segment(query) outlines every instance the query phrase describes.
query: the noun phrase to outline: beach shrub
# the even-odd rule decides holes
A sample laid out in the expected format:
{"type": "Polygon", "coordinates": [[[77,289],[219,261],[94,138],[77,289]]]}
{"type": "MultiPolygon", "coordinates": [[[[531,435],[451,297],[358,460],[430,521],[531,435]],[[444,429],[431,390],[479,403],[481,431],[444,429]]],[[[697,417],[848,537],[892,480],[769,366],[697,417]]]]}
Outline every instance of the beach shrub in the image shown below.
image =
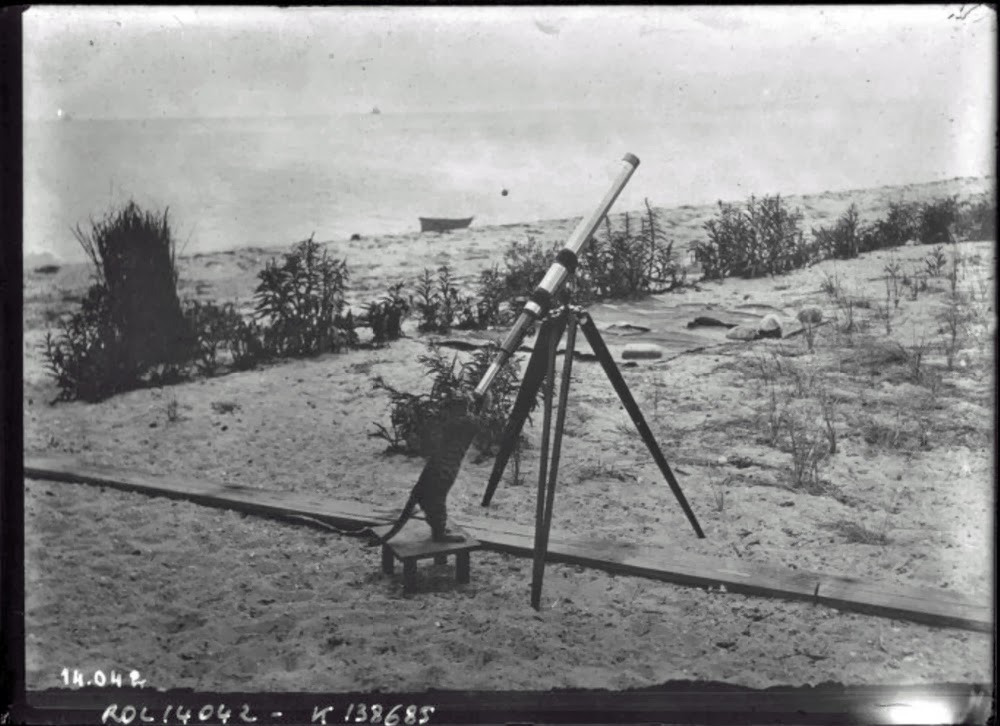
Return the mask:
{"type": "Polygon", "coordinates": [[[491,326],[506,326],[513,322],[516,312],[511,305],[506,290],[504,278],[496,265],[481,271],[475,298],[476,315],[475,324],[476,329],[485,329],[491,326]]]}
{"type": "Polygon", "coordinates": [[[560,248],[559,243],[553,243],[547,248],[530,236],[525,242],[511,241],[504,253],[504,271],[502,277],[502,286],[504,298],[515,306],[519,313],[520,304],[527,300],[550,267],[560,248]]]}
{"type": "Polygon", "coordinates": [[[430,269],[425,268],[421,276],[416,283],[414,305],[419,317],[418,331],[446,334],[455,326],[457,316],[463,303],[458,290],[452,282],[451,271],[447,265],[438,268],[436,278],[430,269]]]}
{"type": "Polygon", "coordinates": [[[453,310],[452,327],[462,330],[485,330],[492,326],[507,325],[513,321],[515,315],[512,305],[507,302],[503,280],[497,268],[495,267],[481,271],[475,295],[461,297],[456,295],[453,310]]]}
{"type": "Polygon", "coordinates": [[[673,241],[668,239],[656,213],[645,199],[646,215],[642,220],[642,236],[649,249],[648,256],[648,276],[650,291],[655,293],[670,291],[682,286],[686,280],[686,272],[673,247],[673,241]]]}
{"type": "Polygon", "coordinates": [[[595,233],[589,245],[585,247],[580,259],[580,276],[590,282],[588,288],[595,299],[631,298],[638,297],[645,292],[648,270],[642,244],[629,216],[625,214],[622,229],[614,230],[609,219],[605,217],[604,234],[595,233]]]}
{"type": "Polygon", "coordinates": [[[942,245],[936,245],[924,260],[926,270],[928,277],[937,277],[942,275],[947,266],[947,256],[942,245]]]}
{"type": "Polygon", "coordinates": [[[221,364],[219,357],[220,351],[229,348],[242,319],[231,302],[219,306],[213,301],[201,302],[191,299],[185,305],[185,315],[195,335],[196,343],[194,362],[196,368],[201,375],[212,376],[217,372],[221,364]]]}
{"type": "Polygon", "coordinates": [[[92,401],[147,383],[166,382],[180,377],[180,372],[195,353],[197,341],[178,297],[174,239],[170,228],[168,210],[158,214],[142,210],[135,202],[129,201],[124,207],[110,212],[100,221],[91,221],[89,232],[79,225],[72,231],[91,262],[95,281],[82,301],[78,312],[71,315],[58,336],[47,335],[43,352],[47,366],[56,379],[62,401],[77,398],[92,401]]]}
{"type": "MultiPolygon", "coordinates": [[[[372,379],[373,389],[386,391],[390,399],[390,427],[375,422],[375,430],[369,433],[370,437],[381,438],[389,444],[387,452],[411,455],[428,456],[433,439],[432,434],[441,423],[441,411],[451,402],[462,399],[471,400],[473,391],[496,354],[498,347],[491,345],[475,351],[470,361],[460,362],[458,356],[446,357],[436,345],[428,344],[428,352],[418,358],[431,380],[430,392],[418,394],[402,391],[392,386],[379,376],[372,379]]],[[[482,408],[475,413],[480,428],[473,443],[482,454],[493,453],[500,440],[520,384],[519,365],[513,360],[497,375],[482,408]]]]}
{"type": "Polygon", "coordinates": [[[813,229],[813,234],[819,254],[824,258],[849,259],[856,257],[862,250],[862,231],[856,206],[852,203],[848,209],[836,222],[832,228],[825,228],[813,229]]]}
{"type": "Polygon", "coordinates": [[[377,347],[402,337],[402,322],[410,311],[410,301],[401,294],[405,283],[397,283],[389,288],[388,293],[376,301],[365,306],[366,316],[373,333],[373,342],[377,347]]]}
{"type": "Polygon", "coordinates": [[[886,217],[879,219],[863,231],[862,251],[868,251],[893,247],[904,246],[908,241],[917,239],[920,214],[919,206],[913,203],[891,202],[886,217]]]}
{"type": "Polygon", "coordinates": [[[425,269],[415,288],[414,306],[419,316],[418,331],[446,334],[453,329],[466,330],[484,330],[492,325],[505,324],[511,317],[509,310],[504,304],[505,292],[504,285],[496,268],[481,271],[477,294],[462,296],[452,280],[449,266],[441,266],[435,278],[429,269],[425,269]]]}
{"type": "MultiPolygon", "coordinates": [[[[672,290],[683,284],[685,273],[677,258],[672,241],[667,238],[657,215],[647,200],[645,214],[636,216],[628,213],[622,215],[622,223],[617,228],[608,217],[579,255],[573,298],[576,303],[586,304],[599,300],[640,298],[645,295],[672,290]]],[[[550,268],[561,246],[557,242],[546,248],[531,237],[525,242],[513,241],[505,252],[501,287],[502,297],[517,313],[550,268]]]]}
{"type": "Polygon", "coordinates": [[[302,357],[338,351],[358,344],[351,311],[344,314],[346,304],[344,291],[349,276],[346,261],[329,257],[325,249],[311,237],[294,246],[291,252],[285,254],[281,263],[272,258],[258,274],[259,283],[255,291],[255,316],[261,327],[263,347],[267,355],[275,357],[302,357]]]}
{"type": "Polygon", "coordinates": [[[247,370],[252,368],[268,359],[263,330],[255,320],[245,318],[241,316],[230,330],[227,345],[231,354],[233,368],[237,370],[247,370]]]}
{"type": "Polygon", "coordinates": [[[994,201],[988,195],[984,195],[978,199],[966,201],[959,209],[956,231],[963,239],[972,240],[996,240],[996,207],[994,201]]]}
{"type": "Polygon", "coordinates": [[[791,211],[779,196],[758,198],[751,196],[744,208],[719,202],[720,211],[717,217],[704,224],[709,239],[696,242],[694,248],[695,258],[702,267],[704,278],[721,280],[730,275],[748,278],[780,274],[803,266],[817,257],[814,247],[806,243],[799,225],[803,215],[797,210],[791,211]]]}
{"type": "Polygon", "coordinates": [[[125,357],[119,352],[122,344],[117,330],[113,327],[105,289],[99,285],[92,285],[83,299],[79,311],[74,313],[64,323],[58,337],[47,331],[43,345],[43,354],[46,367],[55,379],[59,392],[58,400],[82,400],[92,402],[101,400],[134,384],[135,372],[127,369],[125,357]]]}
{"type": "Polygon", "coordinates": [[[667,239],[653,209],[646,200],[646,214],[640,216],[637,224],[629,213],[624,214],[621,228],[615,230],[609,218],[605,218],[603,234],[596,233],[581,255],[577,298],[604,300],[611,299],[635,299],[652,293],[670,291],[683,283],[684,275],[673,250],[673,242],[667,239]]]}
{"type": "MultiPolygon", "coordinates": [[[[480,429],[475,440],[476,445],[483,456],[496,453],[514,403],[520,388],[520,364],[516,357],[512,357],[496,376],[489,389],[487,403],[477,414],[477,419],[480,429]]],[[[499,351],[499,345],[493,343],[473,351],[471,359],[465,365],[461,379],[464,391],[467,395],[471,395],[491,364],[495,359],[499,351]]]]}
{"type": "Polygon", "coordinates": [[[952,230],[958,221],[958,206],[957,199],[953,197],[922,204],[919,211],[918,234],[918,239],[921,244],[946,244],[954,241],[952,230]]]}

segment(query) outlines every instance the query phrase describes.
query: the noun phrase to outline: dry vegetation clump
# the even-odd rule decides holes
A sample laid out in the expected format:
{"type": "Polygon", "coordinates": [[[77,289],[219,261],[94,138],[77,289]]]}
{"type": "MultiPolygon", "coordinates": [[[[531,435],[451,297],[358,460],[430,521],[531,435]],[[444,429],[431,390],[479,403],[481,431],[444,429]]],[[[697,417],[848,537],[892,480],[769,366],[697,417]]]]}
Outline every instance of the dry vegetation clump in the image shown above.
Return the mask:
{"type": "MultiPolygon", "coordinates": [[[[425,434],[433,430],[443,410],[454,400],[471,400],[473,390],[496,355],[498,348],[493,345],[474,351],[470,359],[462,363],[456,353],[449,361],[435,344],[429,343],[427,352],[418,358],[431,380],[430,392],[424,393],[412,393],[399,390],[379,376],[372,378],[373,389],[386,391],[390,399],[390,419],[389,426],[376,422],[370,437],[384,439],[388,444],[387,453],[400,453],[411,456],[426,456],[430,454],[430,443],[425,434]]],[[[520,370],[515,359],[498,374],[482,407],[475,414],[480,430],[473,442],[484,456],[494,453],[500,441],[520,385],[520,370]]]]}
{"type": "Polygon", "coordinates": [[[403,283],[398,283],[389,287],[388,293],[377,300],[364,305],[365,317],[367,322],[372,331],[372,342],[375,347],[382,347],[390,341],[399,339],[402,335],[402,323],[411,310],[411,303],[402,293],[403,283]]]}
{"type": "MultiPolygon", "coordinates": [[[[947,287],[938,291],[923,289],[939,307],[930,319],[938,326],[918,328],[913,316],[927,321],[926,300],[915,314],[907,309],[906,296],[897,294],[908,285],[901,261],[891,253],[882,272],[887,297],[882,304],[865,304],[865,297],[846,291],[838,273],[827,274],[821,286],[837,307],[834,317],[836,325],[813,329],[795,353],[782,342],[756,348],[722,367],[735,370],[749,383],[756,411],[753,420],[729,427],[730,436],[748,436],[757,443],[789,454],[787,473],[791,488],[841,498],[823,475],[846,440],[860,443],[872,451],[923,451],[950,445],[980,447],[986,443],[985,425],[977,423],[973,413],[984,409],[968,387],[944,382],[947,375],[980,376],[991,357],[983,349],[979,367],[972,363],[973,344],[995,314],[986,300],[988,284],[980,283],[954,245],[949,252],[936,246],[923,261],[923,273],[943,278],[947,287]],[[891,323],[903,316],[911,321],[906,333],[891,323]]],[[[871,543],[888,542],[884,532],[856,528],[842,533],[851,541],[871,543]]]]}
{"type": "Polygon", "coordinates": [[[93,402],[149,382],[174,379],[193,354],[194,344],[192,332],[183,314],[177,292],[177,272],[175,264],[175,240],[172,234],[167,209],[161,215],[145,211],[131,200],[123,208],[109,212],[102,220],[92,221],[89,232],[77,225],[74,234],[90,260],[93,282],[80,304],[80,309],[64,321],[59,336],[45,335],[44,352],[46,363],[60,390],[59,400],[81,399],[93,402]]]}
{"type": "Polygon", "coordinates": [[[755,398],[762,402],[757,408],[757,420],[751,430],[757,430],[758,442],[791,454],[790,468],[791,486],[813,494],[824,494],[832,492],[832,486],[821,477],[821,470],[831,456],[838,452],[838,397],[832,392],[820,369],[812,364],[801,365],[780,356],[775,350],[768,353],[758,353],[753,356],[744,370],[744,375],[759,383],[763,389],[755,398]]]}

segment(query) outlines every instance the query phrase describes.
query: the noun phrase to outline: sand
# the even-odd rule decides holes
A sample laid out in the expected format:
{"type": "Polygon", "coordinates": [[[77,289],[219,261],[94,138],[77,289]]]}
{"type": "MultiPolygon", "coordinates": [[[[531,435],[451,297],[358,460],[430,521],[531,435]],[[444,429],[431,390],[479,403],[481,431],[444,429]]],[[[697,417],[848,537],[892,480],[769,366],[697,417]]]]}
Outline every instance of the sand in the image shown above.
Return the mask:
{"type": "MultiPolygon", "coordinates": [[[[381,575],[378,552],[353,539],[310,528],[181,502],[80,485],[28,480],[25,495],[28,687],[59,687],[61,668],[138,670],[153,687],[207,690],[353,690],[634,688],[680,679],[707,679],[754,687],[832,682],[870,684],[989,680],[991,637],[776,599],[702,590],[564,565],[548,566],[541,612],[529,608],[530,560],[485,551],[473,554],[471,584],[457,586],[450,566],[422,566],[417,595],[403,598],[400,579],[381,575]]],[[[654,544],[682,551],[852,576],[879,583],[947,588],[988,603],[992,590],[992,338],[995,242],[962,242],[961,288],[976,295],[976,315],[951,370],[946,369],[939,318],[948,284],[938,277],[913,301],[903,292],[888,335],[873,306],[885,301],[884,267],[891,259],[922,267],[929,248],[907,247],[819,265],[777,278],[706,283],[655,299],[669,316],[672,305],[767,305],[790,316],[814,304],[840,322],[819,327],[812,352],[804,336],[748,343],[723,340],[704,350],[622,369],[708,537],[695,537],[598,365],[576,364],[553,527],[610,541],[654,544]],[[834,395],[838,451],[822,465],[826,493],[812,494],[791,485],[791,456],[764,441],[768,394],[758,372],[762,359],[784,365],[783,392],[805,387],[790,405],[806,405],[821,386],[834,395]],[[910,348],[923,338],[937,345],[924,356],[922,383],[906,367],[872,359],[890,339],[910,348]],[[875,304],[855,311],[859,332],[842,334],[844,314],[821,287],[834,274],[849,293],[875,304]],[[851,524],[880,537],[872,543],[853,541],[851,524]]],[[[371,388],[374,375],[414,393],[428,386],[417,359],[429,341],[407,323],[408,337],[384,348],[272,364],[256,370],[126,393],[97,404],[59,403],[37,347],[58,315],[72,309],[88,282],[83,266],[64,266],[54,275],[25,270],[25,455],[67,456],[124,470],[236,483],[272,492],[306,492],[382,506],[401,506],[423,463],[419,459],[385,455],[385,442],[366,435],[389,416],[388,398],[371,388]]],[[[330,252],[349,261],[352,303],[360,304],[424,268],[450,264],[467,285],[514,240],[564,241],[576,220],[550,222],[329,243],[330,252]]],[[[250,303],[257,269],[288,246],[181,257],[181,296],[250,303]]],[[[854,200],[865,217],[881,213],[888,200],[975,194],[986,185],[982,179],[791,198],[812,225],[829,224],[854,200]]],[[[505,476],[487,516],[531,525],[540,421],[526,431],[536,446],[524,455],[522,486],[505,476]]],[[[485,514],[479,503],[493,460],[468,456],[450,500],[452,516],[485,514]]],[[[695,239],[713,207],[662,210],[680,247],[695,239]]]]}

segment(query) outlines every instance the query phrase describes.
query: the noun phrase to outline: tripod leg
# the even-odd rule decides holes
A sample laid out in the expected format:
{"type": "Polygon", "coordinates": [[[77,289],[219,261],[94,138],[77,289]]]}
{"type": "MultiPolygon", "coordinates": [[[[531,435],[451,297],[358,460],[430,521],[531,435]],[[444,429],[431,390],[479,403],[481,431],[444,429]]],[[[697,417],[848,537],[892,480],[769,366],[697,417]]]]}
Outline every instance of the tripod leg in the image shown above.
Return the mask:
{"type": "Polygon", "coordinates": [[[555,361],[558,339],[553,335],[547,343],[547,373],[545,382],[543,427],[540,451],[537,498],[533,573],[531,599],[531,606],[538,611],[540,605],[542,574],[544,563],[541,540],[544,518],[545,496],[547,480],[547,470],[548,460],[555,372],[555,361]]]}
{"type": "Polygon", "coordinates": [[[482,502],[482,506],[489,506],[507,464],[516,446],[524,424],[536,399],[546,372],[546,357],[548,353],[548,339],[553,336],[557,341],[561,336],[566,323],[562,316],[554,320],[548,318],[541,324],[535,345],[525,370],[519,392],[514,404],[499,446],[493,469],[482,502]]]}
{"type": "Polygon", "coordinates": [[[704,534],[680,487],[663,455],[627,385],[605,344],[594,322],[587,313],[581,316],[580,325],[587,339],[619,397],[623,405],[630,416],[647,447],[667,481],[684,512],[699,538],[705,538],[704,534]]]}
{"type": "Polygon", "coordinates": [[[536,533],[536,546],[533,582],[533,604],[537,609],[540,598],[554,505],[554,501],[565,421],[567,410],[568,395],[571,381],[572,363],[575,346],[577,320],[575,314],[570,313],[560,387],[558,406],[553,437],[551,461],[549,469],[540,533],[536,533]]]}

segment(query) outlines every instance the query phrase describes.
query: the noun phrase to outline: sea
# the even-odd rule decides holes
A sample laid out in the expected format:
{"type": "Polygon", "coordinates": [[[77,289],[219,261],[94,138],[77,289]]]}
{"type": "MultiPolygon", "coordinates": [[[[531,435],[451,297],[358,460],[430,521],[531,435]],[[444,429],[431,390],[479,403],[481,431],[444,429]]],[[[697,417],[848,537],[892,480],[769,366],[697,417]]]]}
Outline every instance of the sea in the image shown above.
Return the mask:
{"type": "Polygon", "coordinates": [[[603,196],[626,151],[640,157],[641,164],[613,210],[640,210],[647,199],[655,208],[739,200],[754,194],[804,194],[995,174],[991,121],[954,117],[961,111],[910,101],[836,109],[816,103],[661,110],[601,109],[357,114],[325,117],[225,118],[24,121],[24,254],[69,262],[84,259],[74,232],[131,200],[152,211],[166,211],[183,255],[251,246],[268,248],[288,245],[313,235],[321,241],[416,232],[419,216],[473,217],[475,227],[577,217],[588,214],[603,196]]]}

